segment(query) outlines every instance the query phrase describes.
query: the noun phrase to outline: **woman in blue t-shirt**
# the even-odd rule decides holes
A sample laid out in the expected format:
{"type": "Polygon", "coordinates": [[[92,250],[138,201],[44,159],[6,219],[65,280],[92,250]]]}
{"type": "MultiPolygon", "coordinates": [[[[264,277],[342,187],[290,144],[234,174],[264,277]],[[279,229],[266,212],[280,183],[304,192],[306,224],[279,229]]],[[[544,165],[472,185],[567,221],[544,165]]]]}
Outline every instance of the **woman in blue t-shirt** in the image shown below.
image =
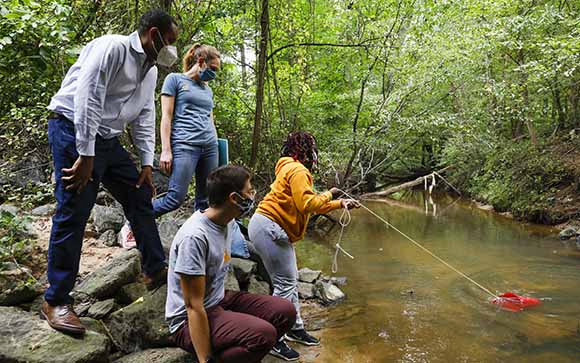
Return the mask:
{"type": "Polygon", "coordinates": [[[162,87],[161,98],[162,113],[161,126],[161,136],[162,152],[160,158],[160,169],[170,175],[169,186],[167,194],[153,201],[153,207],[155,214],[159,216],[176,209],[182,204],[186,197],[189,185],[194,174],[196,184],[194,210],[205,210],[208,206],[208,198],[206,188],[206,179],[210,172],[218,166],[218,151],[217,136],[213,118],[213,94],[208,82],[214,79],[221,65],[219,52],[212,46],[196,44],[189,49],[183,60],[183,73],[172,73],[167,76],[162,87]]]}

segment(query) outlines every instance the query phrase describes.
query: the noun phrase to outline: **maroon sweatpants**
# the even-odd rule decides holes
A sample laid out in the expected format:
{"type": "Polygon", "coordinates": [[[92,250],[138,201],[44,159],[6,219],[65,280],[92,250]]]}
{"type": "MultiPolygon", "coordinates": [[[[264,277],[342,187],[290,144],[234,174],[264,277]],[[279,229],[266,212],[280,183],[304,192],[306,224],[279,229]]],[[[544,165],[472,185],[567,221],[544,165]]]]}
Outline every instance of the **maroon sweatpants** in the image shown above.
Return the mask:
{"type": "MultiPolygon", "coordinates": [[[[210,336],[213,354],[219,363],[249,363],[260,362],[263,357],[267,355],[276,342],[293,326],[296,318],[296,311],[293,305],[287,300],[272,296],[251,294],[246,292],[236,292],[227,290],[223,299],[218,305],[206,310],[210,328],[210,336]]],[[[188,321],[171,336],[177,346],[195,355],[195,350],[189,333],[188,321]]]]}

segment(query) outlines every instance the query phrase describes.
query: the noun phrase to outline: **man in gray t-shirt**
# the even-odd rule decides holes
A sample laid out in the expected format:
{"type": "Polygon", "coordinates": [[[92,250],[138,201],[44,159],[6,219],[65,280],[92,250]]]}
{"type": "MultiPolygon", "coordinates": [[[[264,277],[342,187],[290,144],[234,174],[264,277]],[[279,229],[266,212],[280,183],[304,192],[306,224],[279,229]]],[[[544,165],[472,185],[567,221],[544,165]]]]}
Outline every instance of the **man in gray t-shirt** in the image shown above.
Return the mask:
{"type": "Polygon", "coordinates": [[[210,207],[203,212],[195,212],[180,229],[173,240],[170,252],[166,309],[166,319],[176,345],[197,356],[198,362],[211,362],[215,360],[226,363],[259,362],[269,352],[276,354],[282,338],[294,324],[297,311],[289,301],[277,297],[225,290],[224,281],[229,267],[232,230],[234,218],[243,217],[253,209],[255,193],[250,182],[251,176],[245,168],[237,166],[224,166],[213,171],[208,177],[207,186],[210,207]]]}
{"type": "Polygon", "coordinates": [[[169,258],[168,291],[166,306],[166,318],[171,333],[175,333],[184,323],[187,319],[187,313],[180,284],[180,274],[195,276],[205,276],[205,287],[204,306],[206,310],[218,304],[224,297],[224,282],[230,263],[230,259],[232,228],[235,221],[230,222],[227,226],[222,226],[209,219],[206,214],[197,211],[185,222],[176,235],[172,244],[169,258]]]}

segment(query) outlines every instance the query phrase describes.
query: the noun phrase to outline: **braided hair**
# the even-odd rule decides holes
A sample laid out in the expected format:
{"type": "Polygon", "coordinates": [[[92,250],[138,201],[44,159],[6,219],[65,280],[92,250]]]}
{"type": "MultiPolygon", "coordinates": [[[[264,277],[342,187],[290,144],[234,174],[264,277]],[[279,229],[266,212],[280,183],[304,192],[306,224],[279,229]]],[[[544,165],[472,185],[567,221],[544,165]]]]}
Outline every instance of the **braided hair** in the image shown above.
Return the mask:
{"type": "Polygon", "coordinates": [[[316,141],[313,135],[307,132],[298,131],[290,133],[282,147],[282,156],[291,157],[295,160],[300,162],[310,170],[317,162],[317,150],[316,141]]]}

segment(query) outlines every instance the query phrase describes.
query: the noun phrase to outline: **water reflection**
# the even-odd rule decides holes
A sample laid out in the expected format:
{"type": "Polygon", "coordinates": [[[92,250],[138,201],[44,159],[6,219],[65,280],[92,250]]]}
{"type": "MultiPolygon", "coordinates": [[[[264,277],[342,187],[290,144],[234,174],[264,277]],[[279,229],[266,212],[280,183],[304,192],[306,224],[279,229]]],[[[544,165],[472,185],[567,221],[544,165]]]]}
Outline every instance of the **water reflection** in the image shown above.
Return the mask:
{"type": "MultiPolygon", "coordinates": [[[[353,261],[343,255],[339,255],[337,276],[348,276],[348,284],[343,288],[348,296],[347,302],[333,309],[328,317],[329,327],[323,330],[324,349],[319,358],[320,362],[503,362],[580,362],[580,335],[577,331],[580,314],[580,259],[574,246],[568,246],[555,239],[548,228],[520,224],[509,219],[478,209],[463,201],[455,202],[451,197],[435,198],[436,212],[425,213],[423,196],[415,194],[410,196],[411,202],[366,203],[375,211],[412,237],[478,282],[495,292],[511,291],[544,298],[544,304],[532,310],[519,313],[501,311],[488,302],[488,295],[426,254],[363,210],[353,211],[353,222],[346,228],[342,246],[356,257],[353,261]]],[[[297,244],[300,265],[323,269],[330,276],[331,260],[339,230],[335,229],[326,235],[312,236],[297,244]]]]}

